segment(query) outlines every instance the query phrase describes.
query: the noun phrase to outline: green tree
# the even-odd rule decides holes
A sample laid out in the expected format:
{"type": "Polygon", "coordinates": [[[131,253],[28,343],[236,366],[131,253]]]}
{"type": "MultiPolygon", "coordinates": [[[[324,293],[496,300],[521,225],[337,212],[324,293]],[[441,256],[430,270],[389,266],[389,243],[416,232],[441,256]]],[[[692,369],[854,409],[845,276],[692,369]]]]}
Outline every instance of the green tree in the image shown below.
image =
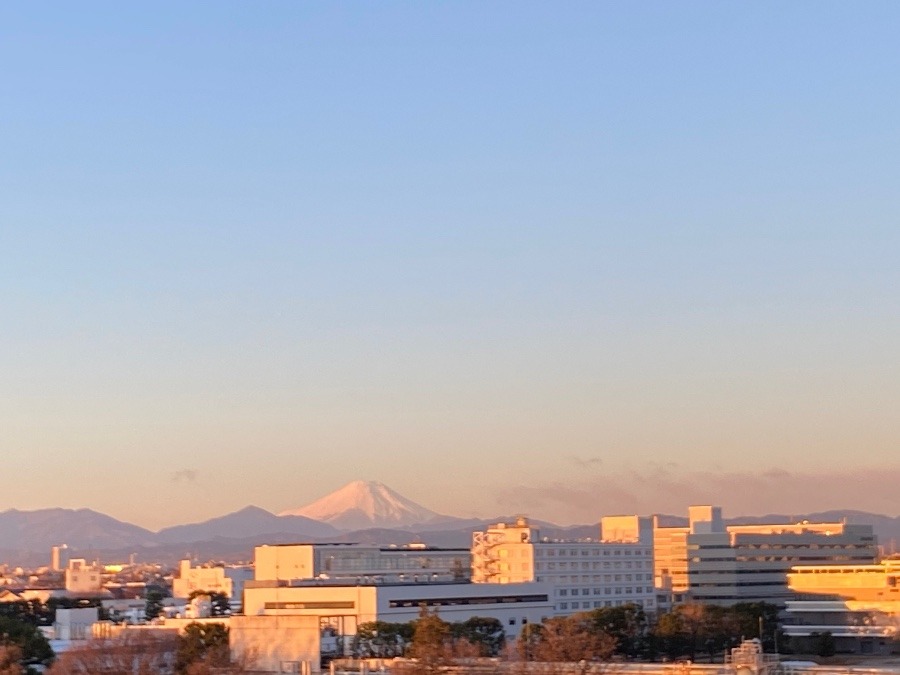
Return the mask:
{"type": "Polygon", "coordinates": [[[175,669],[177,673],[187,673],[199,670],[196,666],[199,664],[208,668],[226,668],[230,663],[229,638],[229,631],[223,624],[215,623],[192,623],[185,627],[183,634],[179,636],[176,648],[175,669]]]}
{"type": "Polygon", "coordinates": [[[775,651],[775,635],[780,626],[778,618],[779,608],[775,604],[763,602],[753,602],[749,603],[738,603],[729,607],[736,623],[735,629],[736,635],[746,638],[759,637],[766,651],[775,651]]]}
{"type": "Polygon", "coordinates": [[[480,656],[493,657],[500,655],[506,644],[505,632],[502,624],[497,618],[481,617],[472,617],[464,621],[451,624],[451,633],[454,639],[464,641],[475,647],[480,656]]]}
{"type": "Polygon", "coordinates": [[[54,653],[48,641],[37,627],[31,623],[19,619],[8,617],[0,617],[0,645],[15,650],[19,657],[19,665],[27,672],[31,672],[31,667],[42,668],[47,666],[54,660],[54,653]]]}
{"type": "Polygon", "coordinates": [[[154,588],[155,589],[148,589],[145,596],[145,616],[148,621],[155,619],[160,615],[163,609],[163,605],[162,602],[165,596],[162,591],[154,588]]]}
{"type": "Polygon", "coordinates": [[[231,610],[229,597],[223,593],[212,591],[195,590],[190,593],[187,599],[189,603],[197,597],[208,596],[211,604],[211,616],[225,616],[230,615],[231,610]]]}
{"type": "Polygon", "coordinates": [[[629,657],[635,657],[645,651],[649,627],[649,620],[642,607],[633,603],[629,603],[621,606],[595,609],[589,613],[590,619],[596,628],[615,638],[617,642],[616,652],[629,657]]]}
{"type": "Polygon", "coordinates": [[[363,658],[392,658],[404,655],[412,640],[413,634],[413,623],[394,623],[382,621],[360,623],[354,636],[351,648],[354,655],[363,658]]]}
{"type": "Polygon", "coordinates": [[[673,659],[687,653],[687,647],[680,615],[674,612],[668,612],[658,616],[653,633],[657,646],[668,658],[673,659]]]}

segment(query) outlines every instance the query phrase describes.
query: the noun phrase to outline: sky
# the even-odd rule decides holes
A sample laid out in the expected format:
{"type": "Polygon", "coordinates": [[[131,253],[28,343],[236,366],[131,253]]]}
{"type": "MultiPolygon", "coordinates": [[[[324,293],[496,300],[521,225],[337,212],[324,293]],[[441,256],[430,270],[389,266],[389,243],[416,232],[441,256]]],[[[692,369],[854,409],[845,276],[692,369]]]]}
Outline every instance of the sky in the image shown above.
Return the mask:
{"type": "Polygon", "coordinates": [[[6,3],[0,9],[0,409],[1,509],[91,508],[152,529],[214,517],[252,504],[277,512],[306,504],[355,479],[379,480],[434,511],[466,517],[524,514],[561,523],[586,523],[616,513],[685,513],[689,503],[719,503],[729,516],[855,508],[898,516],[900,473],[900,83],[899,6],[892,2],[657,2],[251,3],[6,3]]]}

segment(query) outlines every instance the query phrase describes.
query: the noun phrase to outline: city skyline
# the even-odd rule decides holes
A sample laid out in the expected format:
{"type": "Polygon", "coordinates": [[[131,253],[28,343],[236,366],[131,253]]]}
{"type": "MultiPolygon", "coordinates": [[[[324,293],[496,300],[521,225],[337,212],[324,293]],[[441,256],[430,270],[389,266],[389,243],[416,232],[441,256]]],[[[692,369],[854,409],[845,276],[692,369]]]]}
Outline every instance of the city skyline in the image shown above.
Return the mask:
{"type": "Polygon", "coordinates": [[[896,4],[743,5],[628,3],[410,5],[219,4],[205,7],[165,3],[144,7],[109,3],[0,7],[0,55],[11,65],[0,122],[0,451],[9,475],[0,508],[87,507],[152,529],[217,516],[253,504],[276,513],[308,503],[355,478],[379,480],[441,514],[488,518],[514,511],[566,524],[616,513],[680,512],[689,503],[717,503],[734,515],[853,508],[898,516],[900,410],[900,232],[896,211],[900,52],[891,31],[900,15],[896,4]]]}

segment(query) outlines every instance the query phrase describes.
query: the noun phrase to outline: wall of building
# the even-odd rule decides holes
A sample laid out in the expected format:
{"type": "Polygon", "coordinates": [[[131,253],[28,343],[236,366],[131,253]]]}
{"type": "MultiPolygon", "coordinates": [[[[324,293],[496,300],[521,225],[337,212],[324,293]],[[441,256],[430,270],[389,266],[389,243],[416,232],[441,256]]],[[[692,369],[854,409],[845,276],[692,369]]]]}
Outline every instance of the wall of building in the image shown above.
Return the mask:
{"type": "Polygon", "coordinates": [[[222,593],[231,599],[233,592],[233,587],[231,579],[226,577],[224,567],[192,567],[189,560],[181,560],[179,567],[179,576],[173,579],[172,588],[172,597],[184,599],[189,597],[192,592],[199,591],[222,593]]]}
{"type": "Polygon", "coordinates": [[[359,624],[373,621],[406,622],[417,619],[423,605],[434,611],[446,622],[460,622],[476,616],[497,618],[502,623],[508,638],[515,638],[523,626],[530,622],[536,622],[553,615],[551,589],[543,584],[445,584],[433,583],[354,586],[324,585],[258,586],[254,583],[245,588],[245,615],[315,616],[325,625],[331,626],[341,635],[354,636],[359,624]]]}
{"type": "Polygon", "coordinates": [[[718,507],[691,507],[689,527],[660,527],[657,519],[654,531],[654,571],[657,587],[671,596],[673,603],[689,599],[701,602],[724,605],[745,602],[767,601],[782,604],[792,595],[787,586],[787,573],[793,565],[804,564],[835,565],[851,563],[873,563],[877,554],[877,542],[871,527],[838,523],[802,523],[724,526],[718,507]]]}
{"type": "Polygon", "coordinates": [[[97,565],[89,564],[83,559],[71,559],[65,573],[65,588],[68,593],[79,595],[97,594],[101,592],[102,586],[101,570],[97,565]]]}
{"type": "Polygon", "coordinates": [[[265,616],[234,616],[230,628],[230,644],[233,661],[249,665],[254,672],[281,672],[320,673],[320,631],[318,619],[314,616],[290,615],[291,616],[269,615],[265,616]]]}
{"type": "Polygon", "coordinates": [[[399,547],[379,547],[354,544],[292,544],[257,547],[255,551],[256,579],[287,580],[316,579],[343,579],[363,582],[375,577],[387,583],[434,580],[447,581],[461,581],[469,579],[471,574],[471,553],[465,549],[446,549],[414,545],[399,547]]]}
{"type": "Polygon", "coordinates": [[[473,581],[480,583],[515,583],[536,582],[551,585],[555,616],[560,616],[593,609],[635,603],[650,611],[656,610],[656,594],[654,586],[653,551],[647,524],[643,526],[644,543],[640,542],[642,523],[637,517],[618,517],[607,526],[614,532],[617,527],[627,532],[632,541],[549,541],[541,539],[539,530],[530,526],[526,518],[513,523],[493,526],[486,531],[473,533],[473,581]]]}

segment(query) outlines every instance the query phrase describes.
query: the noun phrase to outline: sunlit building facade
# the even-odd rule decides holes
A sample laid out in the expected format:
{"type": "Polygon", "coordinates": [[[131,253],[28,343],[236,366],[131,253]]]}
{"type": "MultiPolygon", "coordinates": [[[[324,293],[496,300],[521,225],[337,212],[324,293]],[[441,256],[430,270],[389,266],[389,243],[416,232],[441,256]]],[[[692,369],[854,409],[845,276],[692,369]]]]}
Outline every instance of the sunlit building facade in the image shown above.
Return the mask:
{"type": "Polygon", "coordinates": [[[337,543],[315,543],[311,544],[281,544],[258,546],[255,550],[255,578],[287,581],[313,579],[343,580],[349,583],[399,583],[425,581],[469,581],[472,556],[467,548],[438,548],[417,544],[383,547],[337,543]]]}
{"type": "Polygon", "coordinates": [[[499,523],[483,531],[473,533],[472,558],[472,580],[477,583],[497,583],[501,584],[534,582],[548,584],[552,590],[554,615],[559,616],[600,608],[634,603],[650,611],[656,610],[653,574],[652,524],[649,518],[626,516],[604,519],[600,530],[621,539],[612,541],[599,536],[597,540],[553,541],[541,537],[539,529],[532,527],[526,518],[520,518],[512,523],[499,523]]]}
{"type": "Polygon", "coordinates": [[[792,596],[787,584],[787,573],[796,565],[813,564],[821,566],[874,563],[878,554],[877,541],[871,526],[840,523],[800,523],[737,525],[724,525],[720,507],[692,506],[689,510],[689,524],[685,527],[661,527],[657,518],[654,527],[654,570],[657,587],[675,603],[687,600],[722,605],[762,601],[783,604],[792,596]]]}
{"type": "Polygon", "coordinates": [[[801,648],[809,648],[817,636],[828,633],[833,637],[837,651],[865,653],[886,653],[900,646],[900,559],[887,559],[878,564],[864,565],[813,565],[793,567],[788,575],[788,586],[794,597],[786,602],[786,617],[785,634],[801,648]]]}

